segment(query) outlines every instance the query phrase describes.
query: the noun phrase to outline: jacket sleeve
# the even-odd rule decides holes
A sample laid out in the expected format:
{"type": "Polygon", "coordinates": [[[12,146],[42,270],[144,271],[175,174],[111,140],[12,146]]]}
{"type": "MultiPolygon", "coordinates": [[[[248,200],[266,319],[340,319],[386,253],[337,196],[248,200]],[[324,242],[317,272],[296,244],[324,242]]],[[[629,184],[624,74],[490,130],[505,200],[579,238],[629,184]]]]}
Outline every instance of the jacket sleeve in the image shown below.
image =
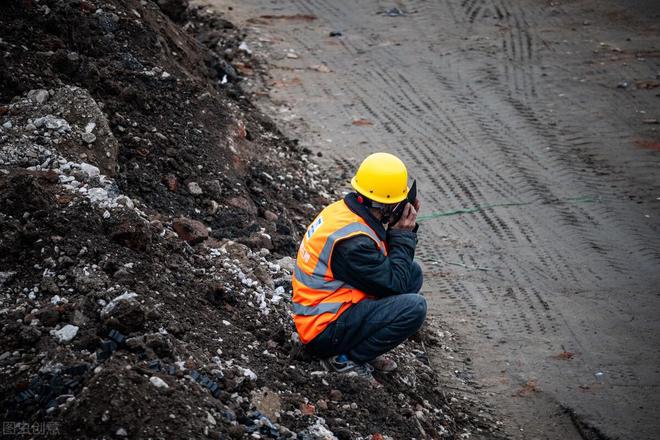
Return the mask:
{"type": "Polygon", "coordinates": [[[376,244],[371,238],[361,235],[355,236],[337,243],[333,252],[331,266],[334,277],[373,296],[381,297],[403,293],[410,293],[416,277],[422,277],[419,267],[413,260],[417,238],[415,232],[396,229],[387,231],[387,241],[389,245],[389,252],[386,257],[378,248],[376,244]]]}

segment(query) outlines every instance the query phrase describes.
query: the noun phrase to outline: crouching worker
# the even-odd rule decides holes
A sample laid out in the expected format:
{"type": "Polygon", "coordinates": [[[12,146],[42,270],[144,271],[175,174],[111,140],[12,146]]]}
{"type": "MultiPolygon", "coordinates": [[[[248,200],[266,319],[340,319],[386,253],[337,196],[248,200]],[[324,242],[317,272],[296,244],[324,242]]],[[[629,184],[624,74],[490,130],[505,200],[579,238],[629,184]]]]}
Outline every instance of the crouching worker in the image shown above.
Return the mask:
{"type": "Polygon", "coordinates": [[[308,353],[320,358],[323,366],[329,371],[355,372],[379,387],[372,375],[372,370],[390,371],[396,368],[396,362],[382,355],[400,344],[417,331],[424,322],[426,314],[426,301],[419,293],[423,281],[421,267],[413,261],[417,238],[416,216],[420,205],[416,197],[413,204],[406,202],[409,190],[406,166],[395,156],[385,153],[374,153],[363,161],[351,183],[356,192],[349,193],[344,199],[329,205],[315,218],[306,231],[299,249],[293,279],[293,317],[298,334],[308,353]],[[401,218],[391,225],[393,214],[400,203],[405,204],[401,218]]]}

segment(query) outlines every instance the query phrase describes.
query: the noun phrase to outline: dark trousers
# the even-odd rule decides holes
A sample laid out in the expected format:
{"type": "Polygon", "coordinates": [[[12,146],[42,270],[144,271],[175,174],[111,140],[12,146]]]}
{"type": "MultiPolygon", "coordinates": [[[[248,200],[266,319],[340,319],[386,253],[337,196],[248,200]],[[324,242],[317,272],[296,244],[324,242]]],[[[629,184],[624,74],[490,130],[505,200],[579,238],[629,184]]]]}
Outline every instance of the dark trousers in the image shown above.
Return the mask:
{"type": "Polygon", "coordinates": [[[370,299],[362,301],[352,306],[313,340],[306,345],[307,351],[312,355],[323,358],[341,354],[345,354],[353,361],[359,363],[368,362],[396,347],[417,331],[425,320],[427,308],[425,298],[417,293],[421,288],[423,281],[421,269],[415,263],[415,275],[410,284],[410,293],[402,294],[376,299],[370,299]]]}

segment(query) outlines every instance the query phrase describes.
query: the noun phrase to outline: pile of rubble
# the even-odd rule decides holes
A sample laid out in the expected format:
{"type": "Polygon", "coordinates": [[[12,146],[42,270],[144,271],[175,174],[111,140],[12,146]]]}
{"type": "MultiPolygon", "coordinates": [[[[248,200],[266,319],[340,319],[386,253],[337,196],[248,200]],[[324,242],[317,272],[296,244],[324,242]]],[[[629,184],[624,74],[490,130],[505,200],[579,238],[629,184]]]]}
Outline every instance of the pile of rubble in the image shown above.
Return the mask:
{"type": "Polygon", "coordinates": [[[334,196],[318,167],[240,94],[240,76],[232,67],[240,41],[239,31],[219,18],[194,25],[195,13],[177,2],[33,0],[8,2],[0,15],[0,46],[5,54],[0,63],[0,331],[1,412],[7,427],[43,426],[65,438],[297,438],[301,439],[364,438],[450,438],[498,432],[492,419],[469,415],[474,402],[459,400],[443,389],[426,356],[426,346],[446,347],[451,339],[433,325],[394,352],[401,369],[380,379],[385,387],[373,391],[355,378],[323,372],[316,361],[300,358],[289,318],[293,256],[307,221],[334,196]],[[194,37],[218,40],[218,51],[210,51],[194,37]]]}

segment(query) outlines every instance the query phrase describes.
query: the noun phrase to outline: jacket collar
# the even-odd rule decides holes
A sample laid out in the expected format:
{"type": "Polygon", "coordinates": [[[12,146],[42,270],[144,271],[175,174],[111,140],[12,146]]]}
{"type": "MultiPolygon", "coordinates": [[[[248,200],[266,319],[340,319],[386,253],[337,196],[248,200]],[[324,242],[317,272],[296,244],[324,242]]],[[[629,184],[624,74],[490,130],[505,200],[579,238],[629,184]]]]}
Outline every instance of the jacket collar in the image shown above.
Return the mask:
{"type": "Polygon", "coordinates": [[[364,219],[366,223],[370,226],[382,241],[386,241],[386,231],[384,227],[373,215],[367,207],[357,201],[357,193],[351,192],[344,197],[344,201],[350,210],[364,219]]]}

